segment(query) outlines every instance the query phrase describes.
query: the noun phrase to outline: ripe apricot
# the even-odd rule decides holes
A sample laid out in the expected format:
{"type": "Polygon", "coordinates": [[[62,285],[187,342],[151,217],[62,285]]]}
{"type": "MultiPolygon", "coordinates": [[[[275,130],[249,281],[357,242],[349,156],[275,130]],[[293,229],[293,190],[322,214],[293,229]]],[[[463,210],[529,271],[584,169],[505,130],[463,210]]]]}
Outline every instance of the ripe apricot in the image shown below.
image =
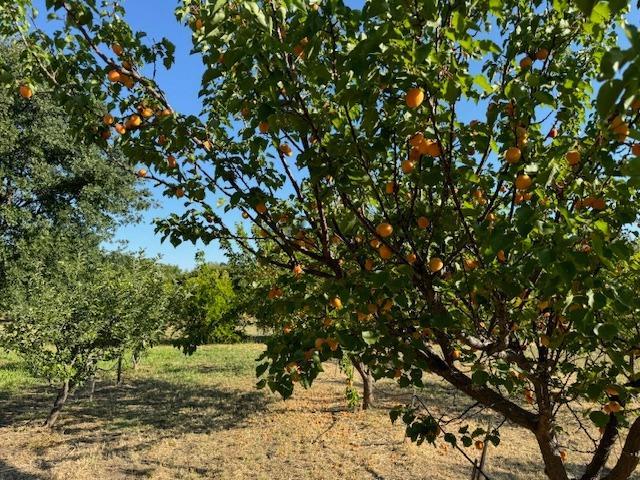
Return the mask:
{"type": "Polygon", "coordinates": [[[330,301],[330,305],[334,308],[338,310],[340,310],[343,306],[341,299],[338,297],[332,297],[330,301]]]}
{"type": "Polygon", "coordinates": [[[31,88],[27,85],[22,84],[24,85],[20,85],[19,90],[19,94],[22,98],[26,99],[30,99],[33,95],[33,92],[31,88]]]}
{"type": "Polygon", "coordinates": [[[409,174],[413,172],[415,168],[415,164],[413,161],[409,160],[403,160],[401,164],[401,168],[404,174],[409,174]]]}
{"type": "Polygon", "coordinates": [[[107,75],[108,80],[114,83],[120,81],[121,79],[121,75],[119,71],[115,70],[110,70],[107,75]]]}
{"type": "Polygon", "coordinates": [[[373,270],[374,266],[374,261],[371,259],[367,258],[364,262],[364,266],[365,270],[369,271],[373,270]]]}
{"type": "Polygon", "coordinates": [[[105,114],[103,117],[103,122],[104,124],[109,126],[113,124],[115,120],[113,116],[110,114],[105,114]]]}
{"type": "Polygon", "coordinates": [[[605,390],[606,394],[609,396],[616,396],[620,393],[617,387],[613,386],[608,386],[605,390]]]}
{"type": "Polygon", "coordinates": [[[533,62],[533,60],[531,57],[527,56],[521,59],[519,64],[521,69],[525,70],[530,68],[533,62]]]}
{"type": "Polygon", "coordinates": [[[406,103],[409,108],[417,108],[423,103],[424,99],[424,91],[420,88],[412,88],[407,91],[405,99],[406,103]]]}
{"type": "Polygon", "coordinates": [[[427,217],[423,216],[422,216],[417,219],[417,223],[419,228],[424,229],[428,228],[430,224],[430,221],[427,217]]]}
{"type": "Polygon", "coordinates": [[[464,268],[466,271],[470,271],[475,269],[478,265],[478,261],[474,258],[466,257],[463,262],[464,264],[464,268]]]}
{"type": "Polygon", "coordinates": [[[405,260],[406,258],[407,263],[412,264],[416,262],[417,258],[417,257],[414,253],[410,253],[406,255],[405,260]]]}
{"type": "Polygon", "coordinates": [[[259,123],[258,128],[260,132],[260,133],[265,134],[269,132],[269,126],[268,122],[264,121],[263,121],[259,123]]]}
{"type": "Polygon", "coordinates": [[[581,159],[581,156],[579,151],[575,150],[572,150],[568,152],[567,151],[566,158],[567,161],[570,166],[574,166],[580,163],[581,159]]]}
{"type": "Polygon", "coordinates": [[[546,60],[549,55],[549,51],[548,49],[543,47],[538,50],[535,55],[537,60],[541,60],[542,61],[546,60]]]}
{"type": "Polygon", "coordinates": [[[557,128],[553,127],[549,132],[547,136],[550,138],[554,139],[555,138],[558,136],[558,132],[557,128]]]}
{"type": "Polygon", "coordinates": [[[497,258],[499,262],[504,263],[506,260],[506,255],[504,251],[505,250],[499,250],[497,253],[497,258]]]}
{"type": "Polygon", "coordinates": [[[519,162],[522,154],[520,148],[516,147],[509,147],[505,152],[504,156],[506,161],[511,164],[514,164],[519,162]]]}
{"type": "Polygon", "coordinates": [[[413,147],[419,147],[425,140],[424,136],[421,132],[417,132],[409,141],[410,145],[413,147]]]}
{"type": "Polygon", "coordinates": [[[388,194],[393,194],[396,188],[396,186],[395,182],[387,182],[385,185],[385,192],[388,194]]]}
{"type": "Polygon", "coordinates": [[[143,168],[143,169],[138,170],[137,175],[139,177],[143,178],[147,176],[147,170],[143,168]]]}
{"type": "Polygon", "coordinates": [[[118,43],[114,43],[111,48],[115,55],[120,56],[122,55],[124,51],[123,47],[119,44],[118,43]]]}
{"type": "Polygon", "coordinates": [[[169,155],[167,158],[167,164],[168,168],[173,169],[177,167],[177,161],[175,157],[173,155],[169,155]]]}
{"type": "Polygon", "coordinates": [[[175,189],[175,194],[177,198],[181,198],[183,197],[185,193],[184,188],[180,187],[179,187],[175,189]]]}
{"type": "Polygon", "coordinates": [[[431,272],[436,273],[440,271],[444,266],[444,264],[441,258],[437,257],[432,257],[434,258],[431,258],[428,264],[429,268],[431,272]]]}
{"type": "Polygon", "coordinates": [[[114,128],[120,135],[124,135],[125,134],[127,130],[126,127],[119,123],[117,123],[114,128]]]}
{"type": "Polygon", "coordinates": [[[377,234],[384,238],[389,237],[393,232],[393,228],[391,224],[384,222],[377,226],[376,231],[377,234]]]}
{"type": "Polygon", "coordinates": [[[442,150],[440,146],[436,140],[426,140],[418,147],[421,154],[428,155],[432,157],[437,157],[442,155],[442,150]]]}
{"type": "Polygon", "coordinates": [[[267,208],[265,204],[263,202],[259,202],[261,203],[256,204],[255,209],[259,214],[263,215],[267,212],[267,208]]]}
{"type": "Polygon", "coordinates": [[[521,174],[516,177],[515,185],[518,190],[524,190],[528,189],[531,185],[532,183],[532,179],[526,174],[521,174]]]}
{"type": "Polygon", "coordinates": [[[637,144],[633,144],[631,148],[631,151],[634,156],[640,156],[640,144],[636,143],[637,144]]]}
{"type": "Polygon", "coordinates": [[[304,271],[302,266],[298,264],[296,264],[293,268],[292,273],[293,271],[294,276],[301,276],[304,271]]]}
{"type": "Polygon", "coordinates": [[[608,408],[611,413],[617,413],[621,411],[622,409],[622,407],[618,401],[611,400],[608,404],[607,403],[608,408]]]}
{"type": "Polygon", "coordinates": [[[378,253],[383,260],[387,260],[391,258],[393,254],[392,250],[387,246],[385,245],[381,245],[378,250],[378,253]]]}
{"type": "Polygon", "coordinates": [[[139,127],[142,123],[142,120],[140,116],[136,114],[130,116],[126,124],[127,129],[135,128],[139,127]]]}

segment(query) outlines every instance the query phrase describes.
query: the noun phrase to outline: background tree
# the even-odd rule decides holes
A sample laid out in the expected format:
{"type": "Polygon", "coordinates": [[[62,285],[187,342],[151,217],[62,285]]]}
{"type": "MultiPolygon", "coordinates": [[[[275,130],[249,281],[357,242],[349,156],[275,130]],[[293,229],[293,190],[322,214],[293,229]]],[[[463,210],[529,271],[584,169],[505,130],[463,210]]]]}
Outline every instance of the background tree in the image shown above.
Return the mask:
{"type": "Polygon", "coordinates": [[[161,332],[165,315],[166,298],[162,291],[163,277],[150,261],[118,254],[107,254],[100,250],[95,239],[77,238],[58,233],[41,235],[37,238],[19,242],[19,259],[9,265],[8,272],[13,280],[10,286],[3,290],[3,309],[7,321],[0,333],[0,344],[12,350],[22,357],[32,374],[62,385],[45,424],[50,427],[54,426],[60,412],[73,389],[95,375],[100,362],[121,358],[126,348],[138,353],[153,342],[161,332]]]}
{"type": "Polygon", "coordinates": [[[186,353],[193,353],[199,345],[211,343],[232,343],[240,340],[243,335],[239,329],[240,325],[235,315],[230,315],[234,304],[235,294],[231,280],[226,267],[218,265],[205,263],[199,256],[197,266],[193,271],[180,274],[174,281],[171,296],[171,321],[169,326],[173,344],[181,349],[186,353]]]}
{"type": "MultiPolygon", "coordinates": [[[[168,217],[158,228],[170,241],[232,239],[246,252],[288,272],[301,266],[297,289],[310,293],[291,296],[290,304],[318,318],[327,314],[355,317],[365,304],[388,305],[391,319],[378,313],[359,339],[336,323],[334,336],[347,348],[366,339],[365,361],[378,377],[400,375],[399,384],[422,386],[422,372],[430,372],[536,437],[549,479],[565,480],[570,477],[558,439],[564,430],[557,413],[580,400],[584,415],[604,430],[579,478],[599,478],[615,442],[627,431],[622,452],[604,479],[628,479],[640,459],[640,420],[629,405],[637,392],[626,384],[632,372],[627,356],[638,342],[629,323],[639,310],[632,284],[612,281],[618,271],[637,272],[632,224],[636,222],[640,147],[628,139],[637,137],[640,34],[635,26],[623,21],[632,4],[627,1],[482,0],[478,2],[371,0],[358,11],[337,0],[307,3],[298,0],[229,2],[186,0],[179,3],[176,16],[193,30],[194,47],[207,67],[202,80],[203,117],[183,117],[173,113],[157,82],[140,74],[146,62],[172,63],[172,49],[168,40],[145,46],[123,21],[122,6],[100,11],[93,0],[47,1],[65,20],[53,36],[24,27],[26,0],[0,8],[2,32],[22,31],[29,46],[21,60],[32,67],[30,78],[53,83],[83,126],[82,134],[101,143],[99,132],[111,127],[100,112],[74,108],[71,98],[97,98],[108,103],[121,135],[116,141],[130,158],[147,164],[144,175],[185,201],[185,213],[168,217]],[[224,211],[238,210],[257,227],[258,237],[228,228],[217,208],[217,195],[225,198],[224,211]],[[266,238],[279,248],[262,247],[266,238]]],[[[273,343],[265,356],[266,383],[288,396],[296,379],[307,386],[321,369],[322,356],[304,357],[316,332],[299,333],[302,341],[273,343]]],[[[411,438],[435,442],[441,428],[433,417],[405,414],[411,438]]],[[[5,82],[27,99],[33,94],[26,78],[8,78],[5,82]]]]}
{"type": "MultiPolygon", "coordinates": [[[[134,290],[137,281],[143,290],[147,284],[140,274],[142,261],[114,254],[109,261],[99,249],[101,242],[108,240],[115,226],[122,222],[134,220],[137,211],[147,205],[146,194],[135,186],[135,178],[118,150],[83,142],[75,133],[73,125],[53,94],[41,93],[37,99],[0,90],[0,319],[0,345],[21,354],[34,374],[62,384],[56,403],[47,421],[52,426],[72,387],[94,375],[99,360],[112,356],[117,349],[133,348],[139,350],[156,335],[158,317],[152,312],[163,305],[162,301],[149,305],[143,295],[147,292],[134,290]],[[117,278],[107,278],[106,272],[98,273],[106,266],[117,278]],[[122,263],[115,274],[116,257],[122,263]],[[117,293],[123,295],[118,299],[106,298],[117,293]],[[108,282],[121,290],[108,290],[108,282]],[[100,308],[104,317],[96,320],[100,308]],[[119,305],[123,311],[116,314],[119,305]]],[[[19,72],[19,59],[25,48],[3,44],[0,48],[4,76],[19,72]]]]}

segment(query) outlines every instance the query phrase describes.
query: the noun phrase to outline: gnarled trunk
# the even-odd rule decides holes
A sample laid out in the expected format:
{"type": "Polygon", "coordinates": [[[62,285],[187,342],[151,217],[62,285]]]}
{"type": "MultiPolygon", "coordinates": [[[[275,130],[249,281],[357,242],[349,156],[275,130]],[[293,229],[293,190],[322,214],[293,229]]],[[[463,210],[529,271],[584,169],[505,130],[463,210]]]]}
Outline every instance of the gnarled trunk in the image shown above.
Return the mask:
{"type": "Polygon", "coordinates": [[[55,400],[54,405],[47,418],[44,425],[50,428],[54,426],[58,418],[61,411],[64,406],[73,387],[73,383],[67,379],[63,384],[59,390],[55,400]]]}

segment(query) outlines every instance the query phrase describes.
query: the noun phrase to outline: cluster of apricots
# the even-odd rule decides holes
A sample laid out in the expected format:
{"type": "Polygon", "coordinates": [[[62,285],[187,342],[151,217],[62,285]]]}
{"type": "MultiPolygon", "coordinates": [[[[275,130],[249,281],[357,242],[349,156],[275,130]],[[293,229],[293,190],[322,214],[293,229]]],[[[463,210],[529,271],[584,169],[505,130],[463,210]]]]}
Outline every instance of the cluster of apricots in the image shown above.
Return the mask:
{"type": "Polygon", "coordinates": [[[533,64],[534,60],[544,61],[547,59],[550,53],[547,48],[542,47],[532,54],[528,54],[520,60],[519,65],[522,70],[528,70],[533,64]]]}

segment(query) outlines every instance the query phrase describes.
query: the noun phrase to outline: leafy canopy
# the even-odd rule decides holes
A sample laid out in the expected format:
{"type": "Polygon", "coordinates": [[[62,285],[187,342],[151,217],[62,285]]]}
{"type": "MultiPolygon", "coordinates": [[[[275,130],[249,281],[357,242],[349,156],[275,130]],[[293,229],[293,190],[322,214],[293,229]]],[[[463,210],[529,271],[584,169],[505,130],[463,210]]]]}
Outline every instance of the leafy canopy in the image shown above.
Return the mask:
{"type": "MultiPolygon", "coordinates": [[[[158,231],[173,242],[220,239],[283,272],[272,284],[266,308],[305,312],[305,325],[272,340],[259,370],[264,383],[288,396],[297,380],[307,386],[321,369],[323,359],[358,350],[376,376],[398,377],[401,385],[423,386],[423,372],[430,371],[537,436],[549,478],[568,479],[557,440],[557,413],[575,400],[586,401],[585,413],[604,433],[582,478],[592,478],[600,473],[621,427],[633,421],[625,451],[607,479],[627,478],[636,466],[640,423],[623,406],[637,394],[626,382],[632,378],[638,305],[635,290],[638,267],[634,224],[638,213],[638,121],[639,37],[637,27],[625,21],[631,2],[617,0],[603,1],[482,0],[475,2],[368,1],[358,11],[338,0],[239,2],[183,0],[176,10],[177,18],[192,29],[194,49],[204,60],[201,117],[173,113],[159,85],[143,74],[145,65],[159,60],[170,67],[174,50],[166,39],[150,45],[124,23],[122,6],[88,0],[49,1],[46,7],[64,20],[52,36],[17,23],[31,42],[23,57],[34,80],[56,83],[87,136],[102,145],[116,143],[129,158],[146,165],[140,175],[163,187],[165,194],[183,198],[186,207],[158,224],[158,231]],[[97,109],[86,109],[93,97],[107,104],[119,133],[113,140],[104,140],[112,126],[97,109]],[[253,227],[226,225],[225,214],[236,211],[253,227]],[[340,341],[337,350],[314,341],[329,336],[340,341]]],[[[413,438],[435,441],[439,428],[433,417],[405,414],[413,438]]],[[[1,8],[0,18],[20,18],[29,1],[1,8]]],[[[6,79],[15,88],[31,79],[6,79]]]]}

